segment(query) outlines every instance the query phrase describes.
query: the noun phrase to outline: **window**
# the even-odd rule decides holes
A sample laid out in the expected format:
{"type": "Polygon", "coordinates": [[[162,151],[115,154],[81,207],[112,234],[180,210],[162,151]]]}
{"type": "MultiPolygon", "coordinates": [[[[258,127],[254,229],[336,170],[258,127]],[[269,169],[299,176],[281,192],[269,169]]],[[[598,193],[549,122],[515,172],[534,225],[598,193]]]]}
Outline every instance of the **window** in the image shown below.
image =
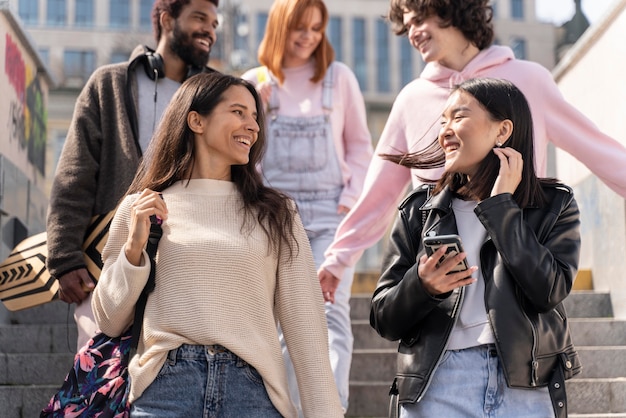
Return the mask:
{"type": "Polygon", "coordinates": [[[96,56],[94,51],[66,50],[64,53],[64,64],[65,78],[79,78],[85,82],[95,69],[96,56]]]}
{"type": "Polygon", "coordinates": [[[523,0],[511,0],[511,17],[516,20],[523,20],[524,18],[524,4],[523,0]]]}
{"type": "Polygon", "coordinates": [[[127,0],[111,0],[110,3],[109,23],[110,27],[115,28],[128,28],[130,25],[130,2],[127,0]]]}
{"type": "Polygon", "coordinates": [[[511,47],[513,51],[516,58],[519,59],[526,59],[526,42],[524,39],[520,38],[514,38],[511,43],[511,47]]]}
{"type": "Polygon", "coordinates": [[[367,71],[366,48],[366,27],[364,18],[354,18],[352,30],[353,34],[352,38],[354,43],[353,60],[354,60],[353,69],[362,91],[367,91],[367,71]]]}
{"type": "Polygon", "coordinates": [[[50,64],[49,59],[49,49],[47,48],[40,48],[42,49],[38,49],[38,53],[43,63],[47,66],[51,65],[50,64]]]}
{"type": "Polygon", "coordinates": [[[94,22],[94,0],[76,0],[75,9],[75,26],[82,27],[92,27],[94,22]]]}
{"type": "Polygon", "coordinates": [[[380,92],[387,93],[391,91],[390,80],[390,68],[389,45],[389,29],[385,21],[381,20],[376,20],[376,40],[377,62],[377,91],[380,92]]]}
{"type": "Polygon", "coordinates": [[[152,26],[152,17],[151,15],[153,0],[141,0],[140,3],[139,20],[140,28],[143,30],[151,30],[152,26]]]}
{"type": "Polygon", "coordinates": [[[259,51],[258,50],[258,48],[264,36],[266,28],[268,18],[268,14],[266,13],[258,13],[256,19],[256,46],[255,50],[259,51]]]}
{"type": "Polygon", "coordinates": [[[335,58],[339,61],[343,61],[342,35],[342,18],[335,16],[331,16],[329,21],[328,30],[328,38],[335,52],[335,58]]]}
{"type": "Polygon", "coordinates": [[[413,70],[413,48],[411,44],[406,37],[399,37],[398,40],[400,43],[400,76],[401,86],[403,87],[414,79],[413,70]]]}
{"type": "Polygon", "coordinates": [[[26,24],[38,24],[38,0],[20,0],[18,6],[18,12],[20,19],[26,24]]]}
{"type": "Polygon", "coordinates": [[[47,7],[47,21],[46,21],[49,26],[66,26],[66,7],[65,0],[48,0],[47,7]]]}

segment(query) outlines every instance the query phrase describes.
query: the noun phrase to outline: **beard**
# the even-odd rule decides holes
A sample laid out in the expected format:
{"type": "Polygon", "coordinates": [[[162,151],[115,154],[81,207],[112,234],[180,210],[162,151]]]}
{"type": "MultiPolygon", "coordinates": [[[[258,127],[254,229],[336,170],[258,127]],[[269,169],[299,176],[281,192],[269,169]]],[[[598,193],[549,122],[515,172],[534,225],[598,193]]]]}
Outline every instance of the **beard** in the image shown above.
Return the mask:
{"type": "MultiPolygon", "coordinates": [[[[210,36],[203,33],[198,32],[191,34],[183,32],[176,21],[172,36],[172,41],[170,47],[173,52],[182,59],[185,63],[194,67],[201,68],[207,65],[210,53],[210,49],[206,51],[196,48],[193,41],[195,37],[210,38],[210,36]]],[[[211,44],[213,43],[213,39],[211,37],[211,44]]]]}

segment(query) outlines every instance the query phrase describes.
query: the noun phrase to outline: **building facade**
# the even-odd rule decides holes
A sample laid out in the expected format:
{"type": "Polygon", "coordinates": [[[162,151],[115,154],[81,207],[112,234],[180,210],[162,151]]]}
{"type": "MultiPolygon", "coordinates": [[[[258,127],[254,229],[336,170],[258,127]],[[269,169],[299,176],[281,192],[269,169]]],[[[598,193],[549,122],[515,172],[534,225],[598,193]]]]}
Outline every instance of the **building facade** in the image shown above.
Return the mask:
{"type": "MultiPolygon", "coordinates": [[[[626,0],[616,0],[604,18],[594,23],[565,55],[553,72],[556,81],[565,98],[587,116],[605,133],[626,145],[626,85],[623,81],[623,67],[626,63],[626,46],[623,41],[626,36],[626,0]]],[[[557,176],[567,184],[573,186],[581,213],[581,230],[582,242],[580,268],[591,269],[594,289],[610,291],[614,316],[621,319],[626,318],[626,284],[622,267],[626,250],[626,201],[606,186],[581,163],[562,150],[557,150],[557,176]]]]}

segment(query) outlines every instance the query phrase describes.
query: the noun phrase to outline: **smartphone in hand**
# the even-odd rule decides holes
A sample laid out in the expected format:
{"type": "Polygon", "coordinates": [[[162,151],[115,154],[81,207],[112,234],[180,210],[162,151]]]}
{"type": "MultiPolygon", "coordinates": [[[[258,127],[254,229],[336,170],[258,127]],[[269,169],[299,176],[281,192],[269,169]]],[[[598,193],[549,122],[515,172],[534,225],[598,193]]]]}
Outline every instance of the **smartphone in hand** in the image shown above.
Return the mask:
{"type": "MultiPolygon", "coordinates": [[[[426,252],[429,257],[442,246],[446,246],[447,248],[445,255],[439,260],[437,266],[447,258],[452,257],[464,251],[462,245],[460,237],[457,235],[453,234],[451,235],[429,236],[424,237],[423,241],[426,252]]],[[[466,270],[469,268],[466,257],[455,266],[448,274],[466,270]]]]}

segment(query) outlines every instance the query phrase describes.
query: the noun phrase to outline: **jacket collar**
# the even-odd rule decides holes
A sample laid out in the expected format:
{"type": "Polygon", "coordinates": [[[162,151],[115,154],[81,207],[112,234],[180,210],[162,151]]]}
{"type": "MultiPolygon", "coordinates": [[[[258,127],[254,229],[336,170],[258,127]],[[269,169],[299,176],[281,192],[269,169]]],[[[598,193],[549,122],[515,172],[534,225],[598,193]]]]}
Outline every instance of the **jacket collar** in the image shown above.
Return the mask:
{"type": "Polygon", "coordinates": [[[454,194],[447,185],[442,191],[436,195],[432,195],[420,208],[420,210],[437,210],[441,211],[445,213],[449,213],[452,209],[452,199],[454,198],[454,194]]]}

